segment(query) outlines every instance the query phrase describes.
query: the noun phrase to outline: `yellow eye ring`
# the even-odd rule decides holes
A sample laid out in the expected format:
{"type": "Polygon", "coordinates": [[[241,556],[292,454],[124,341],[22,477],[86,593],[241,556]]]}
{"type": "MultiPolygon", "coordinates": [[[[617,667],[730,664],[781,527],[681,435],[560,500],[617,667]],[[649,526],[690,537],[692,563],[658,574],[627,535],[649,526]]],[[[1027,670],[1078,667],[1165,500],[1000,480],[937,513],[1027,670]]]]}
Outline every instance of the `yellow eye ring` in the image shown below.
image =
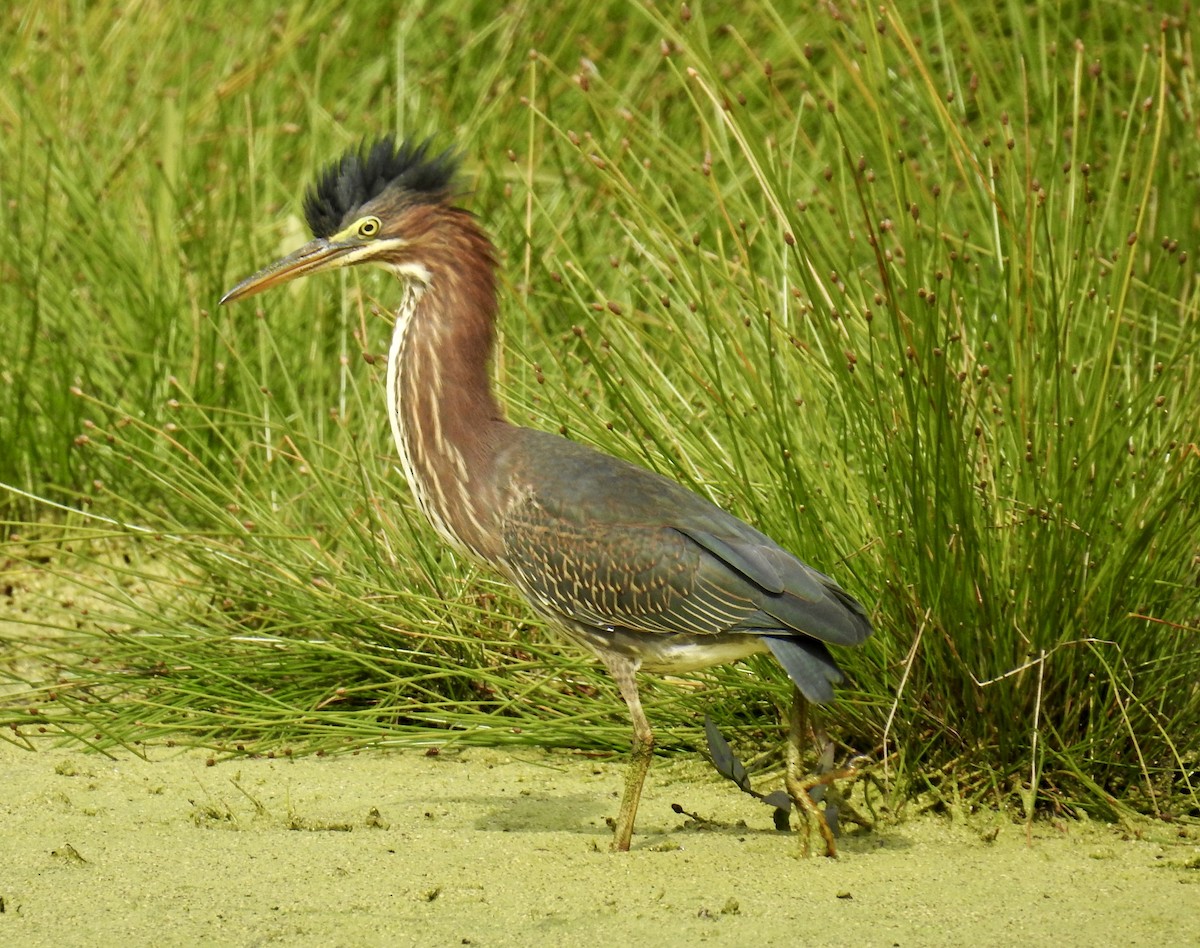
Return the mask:
{"type": "Polygon", "coordinates": [[[357,226],[357,236],[364,239],[371,239],[375,237],[379,234],[381,227],[381,223],[378,217],[370,216],[362,219],[357,226]]]}

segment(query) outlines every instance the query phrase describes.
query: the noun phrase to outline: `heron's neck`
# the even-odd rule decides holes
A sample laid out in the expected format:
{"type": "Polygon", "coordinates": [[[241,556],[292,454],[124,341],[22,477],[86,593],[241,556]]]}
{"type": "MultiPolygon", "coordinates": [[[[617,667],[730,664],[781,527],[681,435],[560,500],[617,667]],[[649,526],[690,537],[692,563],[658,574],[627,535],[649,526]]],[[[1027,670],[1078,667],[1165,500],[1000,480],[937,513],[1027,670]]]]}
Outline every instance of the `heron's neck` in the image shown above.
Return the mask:
{"type": "Polygon", "coordinates": [[[496,298],[491,250],[486,238],[468,222],[444,255],[429,258],[432,265],[402,276],[404,296],[397,312],[387,371],[388,406],[395,443],[416,502],[439,533],[451,543],[487,560],[499,553],[493,521],[499,504],[493,474],[496,452],[507,423],[490,387],[490,361],[494,344],[496,298]]]}

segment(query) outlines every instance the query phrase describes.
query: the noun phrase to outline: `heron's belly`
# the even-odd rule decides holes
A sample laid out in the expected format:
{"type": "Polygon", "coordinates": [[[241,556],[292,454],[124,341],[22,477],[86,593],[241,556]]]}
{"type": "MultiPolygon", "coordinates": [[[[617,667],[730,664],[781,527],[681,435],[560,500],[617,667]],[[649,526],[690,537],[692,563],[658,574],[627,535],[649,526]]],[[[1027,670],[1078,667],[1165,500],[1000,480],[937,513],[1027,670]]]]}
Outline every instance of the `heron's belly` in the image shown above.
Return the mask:
{"type": "Polygon", "coordinates": [[[597,653],[615,652],[639,661],[641,670],[659,673],[682,673],[739,660],[748,656],[770,651],[759,635],[745,633],[727,633],[686,635],[625,632],[621,630],[599,630],[581,625],[555,623],[573,639],[582,643],[597,653]]]}

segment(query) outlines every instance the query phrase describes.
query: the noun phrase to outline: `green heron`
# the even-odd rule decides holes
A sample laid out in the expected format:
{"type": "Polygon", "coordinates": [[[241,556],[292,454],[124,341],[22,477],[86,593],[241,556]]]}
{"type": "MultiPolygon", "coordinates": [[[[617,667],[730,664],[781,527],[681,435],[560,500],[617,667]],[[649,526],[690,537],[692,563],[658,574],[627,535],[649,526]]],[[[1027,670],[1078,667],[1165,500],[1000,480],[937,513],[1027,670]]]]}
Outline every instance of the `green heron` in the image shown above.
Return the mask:
{"type": "Polygon", "coordinates": [[[627,851],[655,740],[639,698],[635,672],[681,673],[770,651],[794,684],[787,775],[788,791],[807,819],[817,821],[830,856],[835,853],[832,833],[808,792],[819,780],[801,779],[805,702],[827,702],[843,676],[826,645],[857,646],[873,632],[863,607],[832,579],[806,565],[759,531],[665,477],[547,432],[508,423],[489,383],[497,314],[496,251],[474,216],[454,203],[458,158],[450,151],[435,154],[429,143],[386,139],[350,151],[322,172],[305,197],[304,210],[313,240],[233,287],[220,302],[239,300],[309,273],[366,263],[384,266],[403,286],[387,363],[387,403],[395,444],[416,502],[438,533],[454,547],[490,564],[517,586],[542,617],[597,655],[616,681],[633,721],[633,749],[612,846],[627,851]]]}

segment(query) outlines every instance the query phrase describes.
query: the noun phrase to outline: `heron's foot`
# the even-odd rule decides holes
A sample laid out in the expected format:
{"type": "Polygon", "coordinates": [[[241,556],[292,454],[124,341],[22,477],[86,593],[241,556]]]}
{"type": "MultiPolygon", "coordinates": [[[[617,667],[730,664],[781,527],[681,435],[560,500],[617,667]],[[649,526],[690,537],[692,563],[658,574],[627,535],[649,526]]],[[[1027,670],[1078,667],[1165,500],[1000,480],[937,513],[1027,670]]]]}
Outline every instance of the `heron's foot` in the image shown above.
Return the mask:
{"type": "MultiPolygon", "coordinates": [[[[830,858],[837,858],[836,832],[829,822],[837,823],[841,807],[848,806],[834,785],[834,781],[854,777],[857,773],[857,767],[850,766],[801,779],[788,772],[785,779],[788,792],[804,820],[805,825],[801,834],[801,853],[807,857],[810,853],[810,838],[814,822],[825,844],[825,855],[830,858]]],[[[862,824],[862,818],[850,807],[851,821],[862,824]]]]}
{"type": "Polygon", "coordinates": [[[800,836],[801,852],[806,858],[810,853],[810,841],[812,828],[815,823],[825,843],[825,856],[836,859],[837,853],[836,840],[827,819],[823,808],[812,795],[812,791],[827,784],[824,774],[803,779],[793,779],[790,774],[786,781],[788,791],[801,815],[804,822],[800,836]]]}

